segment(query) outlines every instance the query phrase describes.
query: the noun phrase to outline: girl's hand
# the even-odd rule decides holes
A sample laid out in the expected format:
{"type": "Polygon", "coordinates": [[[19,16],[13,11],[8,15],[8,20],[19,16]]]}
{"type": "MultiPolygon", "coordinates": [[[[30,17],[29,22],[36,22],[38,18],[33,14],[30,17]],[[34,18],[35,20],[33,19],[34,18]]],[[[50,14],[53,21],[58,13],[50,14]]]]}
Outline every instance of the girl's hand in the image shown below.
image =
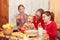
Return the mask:
{"type": "Polygon", "coordinates": [[[43,30],[43,34],[47,34],[47,31],[45,30],[43,30]]]}
{"type": "Polygon", "coordinates": [[[46,32],[44,35],[43,33],[43,38],[41,39],[45,40],[49,40],[49,36],[46,32]]]}

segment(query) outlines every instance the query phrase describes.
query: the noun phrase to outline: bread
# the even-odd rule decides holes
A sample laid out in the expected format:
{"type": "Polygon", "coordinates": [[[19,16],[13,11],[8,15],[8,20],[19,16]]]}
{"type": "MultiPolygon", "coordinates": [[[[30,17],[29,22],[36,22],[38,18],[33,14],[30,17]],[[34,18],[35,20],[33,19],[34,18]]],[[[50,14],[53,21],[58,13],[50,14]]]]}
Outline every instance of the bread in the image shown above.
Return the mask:
{"type": "Polygon", "coordinates": [[[16,32],[12,33],[12,36],[20,38],[23,38],[24,36],[24,34],[20,32],[16,32]]]}
{"type": "Polygon", "coordinates": [[[28,30],[24,32],[26,33],[26,34],[30,36],[38,36],[38,31],[36,30],[28,30]]]}

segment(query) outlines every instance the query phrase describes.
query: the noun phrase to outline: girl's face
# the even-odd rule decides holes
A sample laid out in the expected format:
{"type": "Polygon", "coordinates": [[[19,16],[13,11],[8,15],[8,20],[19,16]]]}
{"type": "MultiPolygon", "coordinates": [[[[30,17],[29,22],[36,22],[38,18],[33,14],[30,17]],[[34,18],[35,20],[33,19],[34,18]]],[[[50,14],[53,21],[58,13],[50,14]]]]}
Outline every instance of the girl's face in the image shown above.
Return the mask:
{"type": "Polygon", "coordinates": [[[48,16],[45,14],[43,14],[42,17],[45,23],[49,22],[50,20],[50,16],[48,16]]]}
{"type": "Polygon", "coordinates": [[[29,22],[33,22],[33,17],[31,16],[29,16],[27,21],[29,22]]]}
{"type": "Polygon", "coordinates": [[[36,11],[36,15],[40,17],[41,15],[42,14],[38,11],[37,13],[36,11]]]}

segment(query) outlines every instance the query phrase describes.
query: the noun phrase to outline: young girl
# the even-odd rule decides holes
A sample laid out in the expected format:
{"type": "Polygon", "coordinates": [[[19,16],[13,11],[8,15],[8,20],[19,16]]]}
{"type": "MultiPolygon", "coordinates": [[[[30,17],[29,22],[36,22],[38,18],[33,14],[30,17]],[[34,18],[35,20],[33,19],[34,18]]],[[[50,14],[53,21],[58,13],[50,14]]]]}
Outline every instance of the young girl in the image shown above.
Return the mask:
{"type": "Polygon", "coordinates": [[[45,11],[43,15],[42,16],[45,23],[45,29],[47,33],[49,36],[49,40],[56,40],[57,27],[55,22],[54,19],[54,14],[49,11],[45,11]]]}
{"type": "Polygon", "coordinates": [[[35,28],[34,27],[33,20],[33,16],[29,15],[27,19],[27,22],[23,25],[22,30],[34,30],[35,28]]]}
{"type": "Polygon", "coordinates": [[[44,29],[44,22],[42,18],[42,15],[44,11],[43,9],[38,9],[36,12],[35,16],[33,16],[33,22],[36,29],[38,29],[38,24],[41,23],[41,25],[44,29]]]}

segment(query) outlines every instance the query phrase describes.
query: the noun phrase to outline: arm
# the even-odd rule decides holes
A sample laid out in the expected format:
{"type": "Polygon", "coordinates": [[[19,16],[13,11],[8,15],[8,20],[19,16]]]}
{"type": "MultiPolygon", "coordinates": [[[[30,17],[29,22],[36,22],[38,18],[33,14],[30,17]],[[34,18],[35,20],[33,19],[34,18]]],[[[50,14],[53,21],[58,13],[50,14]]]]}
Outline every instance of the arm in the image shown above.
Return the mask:
{"type": "Polygon", "coordinates": [[[51,28],[51,32],[49,31],[47,31],[48,35],[51,37],[56,37],[57,29],[56,24],[54,23],[51,28]]]}
{"type": "Polygon", "coordinates": [[[43,20],[41,20],[41,25],[44,30],[45,28],[45,24],[43,20]]]}
{"type": "Polygon", "coordinates": [[[16,22],[18,27],[20,20],[20,15],[17,15],[16,18],[16,22]]]}

